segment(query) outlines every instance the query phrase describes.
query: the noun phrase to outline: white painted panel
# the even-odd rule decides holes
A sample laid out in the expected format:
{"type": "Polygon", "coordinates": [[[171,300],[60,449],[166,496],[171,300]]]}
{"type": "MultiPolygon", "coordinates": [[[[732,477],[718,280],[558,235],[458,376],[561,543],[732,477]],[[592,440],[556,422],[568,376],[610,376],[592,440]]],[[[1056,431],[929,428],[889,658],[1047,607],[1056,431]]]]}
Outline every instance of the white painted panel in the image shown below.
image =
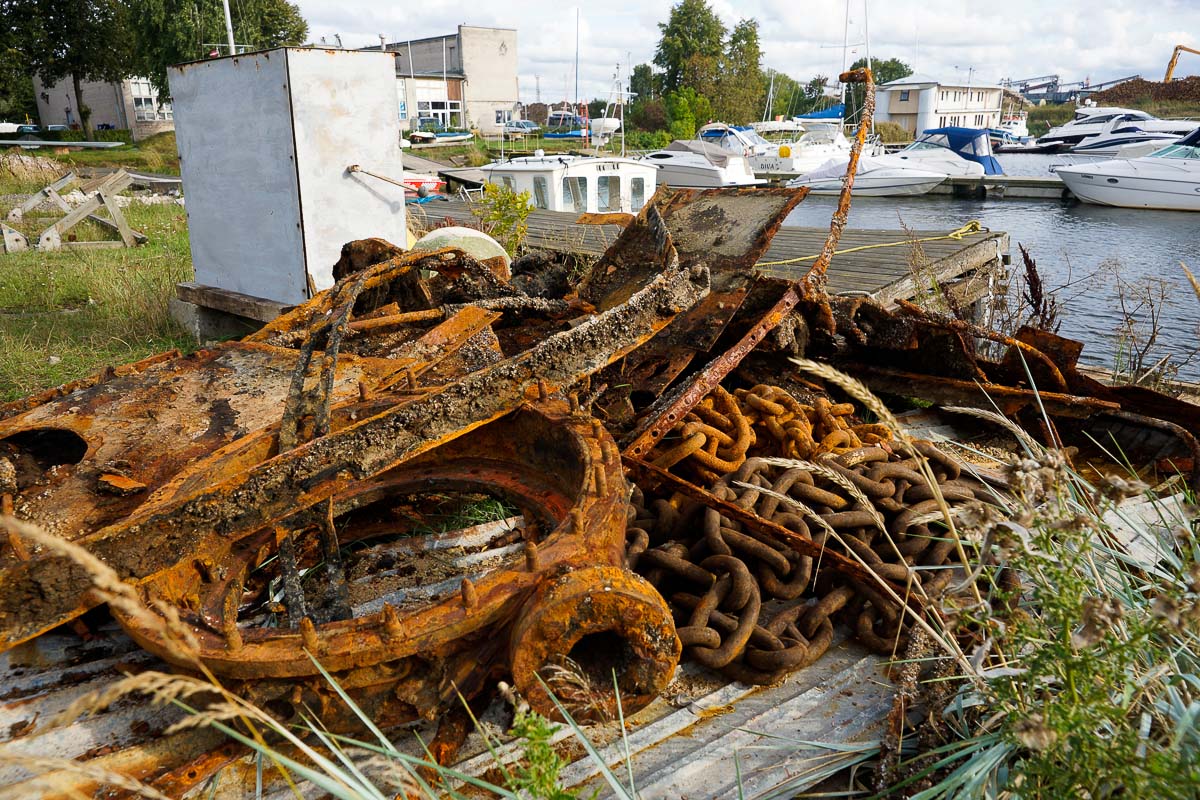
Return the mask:
{"type": "Polygon", "coordinates": [[[284,51],[278,50],[187,64],[169,70],[193,260],[197,282],[281,302],[300,303],[307,298],[291,120],[284,51]]]}
{"type": "Polygon", "coordinates": [[[289,49],[288,70],[292,91],[292,109],[306,264],[317,290],[333,285],[332,269],[346,241],[377,236],[403,246],[406,242],[403,188],[360,173],[349,173],[346,167],[357,164],[366,170],[397,179],[402,177],[394,54],[378,52],[308,49],[289,49]]]}

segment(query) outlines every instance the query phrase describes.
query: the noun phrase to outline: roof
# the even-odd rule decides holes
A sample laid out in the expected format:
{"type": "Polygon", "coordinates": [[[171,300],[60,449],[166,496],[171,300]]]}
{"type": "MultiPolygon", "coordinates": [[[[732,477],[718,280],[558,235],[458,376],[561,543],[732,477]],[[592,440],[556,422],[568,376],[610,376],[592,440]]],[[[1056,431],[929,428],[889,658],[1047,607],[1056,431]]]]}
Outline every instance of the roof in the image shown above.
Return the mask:
{"type": "MultiPolygon", "coordinates": [[[[879,88],[886,90],[916,86],[967,86],[969,82],[957,79],[953,81],[943,81],[933,76],[922,73],[915,73],[908,76],[881,84],[879,88]]],[[[982,89],[1002,88],[998,84],[975,81],[970,81],[970,87],[982,89]]]]}

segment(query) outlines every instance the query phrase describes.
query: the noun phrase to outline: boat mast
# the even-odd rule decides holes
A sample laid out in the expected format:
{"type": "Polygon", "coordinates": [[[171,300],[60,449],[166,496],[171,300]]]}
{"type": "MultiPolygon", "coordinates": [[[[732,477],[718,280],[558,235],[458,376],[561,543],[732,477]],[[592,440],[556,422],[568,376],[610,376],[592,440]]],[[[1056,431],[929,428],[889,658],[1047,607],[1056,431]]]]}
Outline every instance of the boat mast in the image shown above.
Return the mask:
{"type": "Polygon", "coordinates": [[[773,101],[773,94],[776,72],[772,69],[771,80],[764,109],[763,122],[767,121],[773,101]]]}
{"type": "MultiPolygon", "coordinates": [[[[842,61],[840,75],[846,72],[847,65],[846,60],[848,51],[849,11],[850,0],[846,0],[845,7],[844,31],[842,61]]],[[[841,101],[844,107],[846,101],[847,91],[847,83],[841,82],[841,101]]],[[[845,118],[845,111],[843,107],[843,119],[845,118]]]]}
{"type": "MultiPolygon", "coordinates": [[[[868,70],[873,70],[870,49],[869,20],[869,15],[867,6],[868,0],[863,0],[864,30],[865,48],[865,52],[868,70]]],[[[872,134],[875,132],[873,115],[870,121],[870,129],[872,134]]]]}

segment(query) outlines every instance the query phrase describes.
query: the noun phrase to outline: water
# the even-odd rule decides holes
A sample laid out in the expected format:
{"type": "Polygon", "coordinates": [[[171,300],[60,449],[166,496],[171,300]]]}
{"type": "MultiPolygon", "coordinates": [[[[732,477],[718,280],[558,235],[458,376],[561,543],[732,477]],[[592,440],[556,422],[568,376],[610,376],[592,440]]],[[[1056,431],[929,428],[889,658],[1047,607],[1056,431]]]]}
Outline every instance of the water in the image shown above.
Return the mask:
{"type": "MultiPolygon", "coordinates": [[[[966,200],[938,194],[907,198],[854,197],[849,220],[849,227],[901,230],[901,223],[912,229],[951,230],[977,219],[988,229],[1009,232],[1014,271],[1020,270],[1019,242],[1034,256],[1047,287],[1055,289],[1063,307],[1061,334],[1084,342],[1083,363],[1112,367],[1117,328],[1121,320],[1119,283],[1146,286],[1161,282],[1167,295],[1160,316],[1160,337],[1150,364],[1172,351],[1179,358],[1200,347],[1200,304],[1180,266],[1181,260],[1200,276],[1200,213],[1121,209],[1071,202],[1031,199],[966,200]]],[[[1082,160],[1058,155],[1014,154],[998,156],[1006,172],[1013,175],[1048,175],[1050,165],[1082,160]]],[[[810,196],[789,216],[788,225],[827,227],[837,198],[810,196]]],[[[1179,377],[1200,381],[1200,361],[1182,366],[1179,377]]],[[[1148,321],[1149,310],[1141,307],[1134,316],[1148,321]]],[[[905,248],[897,248],[897,258],[906,258],[905,248]]],[[[1126,307],[1135,306],[1126,290],[1126,307]]]]}

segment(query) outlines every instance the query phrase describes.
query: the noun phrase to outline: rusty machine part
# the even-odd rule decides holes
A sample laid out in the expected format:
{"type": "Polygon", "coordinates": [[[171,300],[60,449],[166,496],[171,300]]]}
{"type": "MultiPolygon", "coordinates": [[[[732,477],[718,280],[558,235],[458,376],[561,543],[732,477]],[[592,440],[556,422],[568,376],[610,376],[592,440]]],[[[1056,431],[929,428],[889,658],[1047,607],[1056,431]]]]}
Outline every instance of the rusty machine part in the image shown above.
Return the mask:
{"type": "MultiPolygon", "coordinates": [[[[270,627],[264,596],[279,572],[281,529],[273,526],[238,540],[222,539],[223,550],[207,552],[211,567],[198,570],[190,563],[156,576],[143,586],[148,598],[175,604],[200,641],[200,659],[216,674],[243,681],[262,679],[253,694],[296,706],[337,707],[336,698],[308,654],[336,676],[340,684],[373,701],[374,717],[390,724],[433,715],[454,701],[456,691],[470,697],[509,658],[519,687],[536,687],[538,672],[558,654],[568,655],[583,668],[609,672],[587,660],[604,654],[575,646],[582,637],[603,635],[630,653],[616,667],[624,704],[636,708],[651,700],[671,677],[678,654],[671,619],[652,590],[630,591],[637,578],[622,574],[626,488],[615,444],[602,428],[572,409],[566,399],[550,397],[478,428],[370,480],[353,483],[332,498],[332,520],[340,547],[371,545],[372,569],[348,586],[354,616],[341,620],[322,619],[316,597],[284,598],[290,626],[270,627]],[[524,522],[516,541],[492,550],[496,565],[446,577],[436,585],[399,586],[378,563],[398,563],[435,547],[431,537],[412,537],[386,511],[399,498],[453,491],[492,494],[519,508],[524,522]],[[513,626],[513,652],[481,646],[481,637],[494,639],[513,626]],[[605,604],[589,602],[586,595],[605,585],[605,604]],[[564,615],[562,628],[547,636],[550,616],[564,615]],[[649,639],[631,620],[653,625],[656,636],[649,639]],[[581,589],[570,593],[560,586],[568,579],[581,589]],[[554,587],[543,602],[544,587],[554,587]]],[[[168,660],[178,660],[157,632],[118,612],[115,616],[140,645],[168,660]]],[[[313,545],[299,566],[309,568],[324,554],[313,545]]],[[[297,542],[318,540],[293,522],[297,542]]],[[[541,712],[552,713],[551,702],[536,703],[536,692],[529,695],[541,712]]]]}

